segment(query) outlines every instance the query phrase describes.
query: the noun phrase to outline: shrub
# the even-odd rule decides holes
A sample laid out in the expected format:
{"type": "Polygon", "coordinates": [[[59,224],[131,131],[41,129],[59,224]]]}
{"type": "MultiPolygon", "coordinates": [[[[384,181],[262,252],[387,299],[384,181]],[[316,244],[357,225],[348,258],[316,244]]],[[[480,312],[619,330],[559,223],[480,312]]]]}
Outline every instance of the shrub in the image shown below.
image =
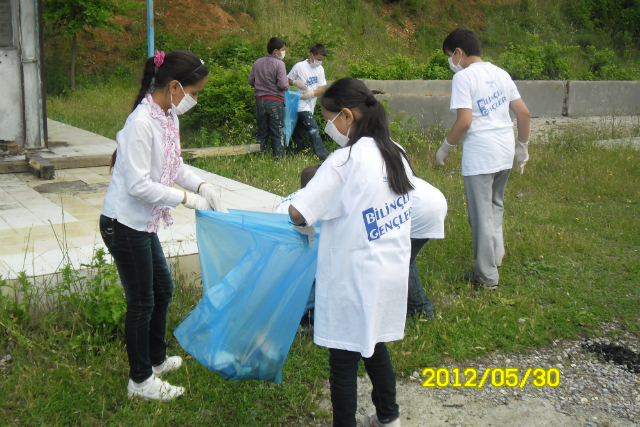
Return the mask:
{"type": "Polygon", "coordinates": [[[565,47],[561,46],[554,40],[548,43],[539,43],[539,35],[532,35],[530,44],[522,45],[516,45],[510,44],[506,51],[502,52],[494,63],[509,72],[513,80],[567,79],[572,78],[569,71],[569,62],[566,56],[569,53],[578,50],[578,46],[571,46],[565,47]]]}
{"type": "Polygon", "coordinates": [[[570,20],[586,30],[602,29],[617,37],[628,33],[636,38],[640,37],[640,0],[568,0],[565,4],[565,12],[570,20]]]}

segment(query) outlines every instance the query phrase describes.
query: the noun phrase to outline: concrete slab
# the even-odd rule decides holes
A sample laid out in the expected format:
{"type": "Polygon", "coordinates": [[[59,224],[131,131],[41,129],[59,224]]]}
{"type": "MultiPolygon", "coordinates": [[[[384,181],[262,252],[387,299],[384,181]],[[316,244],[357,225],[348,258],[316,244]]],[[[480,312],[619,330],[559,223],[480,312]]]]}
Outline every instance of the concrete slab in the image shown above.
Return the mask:
{"type": "MultiPolygon", "coordinates": [[[[71,262],[75,269],[89,264],[96,250],[104,247],[99,231],[99,217],[110,177],[109,167],[92,165],[88,167],[76,167],[56,171],[56,179],[49,181],[42,181],[25,172],[8,173],[2,174],[0,182],[0,274],[4,279],[15,280],[19,272],[25,271],[28,276],[37,276],[36,280],[41,283],[55,281],[61,266],[66,262],[71,262]]],[[[194,211],[179,206],[173,213],[174,225],[158,232],[163,248],[171,266],[191,283],[199,280],[200,272],[194,211]]],[[[217,187],[223,202],[228,208],[270,212],[281,202],[282,197],[218,175],[189,166],[201,178],[217,187]]],[[[111,154],[116,146],[115,141],[57,122],[49,120],[51,148],[49,155],[57,159],[71,153],[75,156],[81,153],[95,157],[96,152],[111,154]]],[[[90,274],[83,270],[81,274],[90,274]]]]}
{"type": "Polygon", "coordinates": [[[579,81],[570,81],[569,92],[567,102],[568,110],[567,110],[569,117],[606,116],[635,115],[640,114],[640,81],[599,81],[595,82],[579,81]]]}
{"type": "Polygon", "coordinates": [[[413,116],[416,120],[416,124],[424,129],[437,125],[451,126],[456,121],[456,113],[450,111],[450,95],[435,96],[415,95],[392,95],[386,94],[375,96],[381,102],[387,101],[391,116],[389,120],[393,120],[393,115],[398,114],[404,110],[406,117],[413,116]]]}
{"type": "Polygon", "coordinates": [[[531,117],[562,117],[564,104],[566,93],[566,81],[515,81],[516,85],[523,100],[529,109],[531,117]]]}

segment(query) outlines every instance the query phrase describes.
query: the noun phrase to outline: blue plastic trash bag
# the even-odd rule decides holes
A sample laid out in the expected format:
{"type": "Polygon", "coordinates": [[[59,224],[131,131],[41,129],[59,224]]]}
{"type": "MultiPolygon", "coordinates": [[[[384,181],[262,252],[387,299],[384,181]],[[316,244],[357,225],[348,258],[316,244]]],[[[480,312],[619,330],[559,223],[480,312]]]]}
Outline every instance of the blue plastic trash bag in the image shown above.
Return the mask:
{"type": "MultiPolygon", "coordinates": [[[[211,371],[228,380],[258,379],[276,383],[282,383],[282,368],[302,317],[316,271],[317,257],[317,243],[310,249],[307,237],[293,230],[288,215],[231,210],[229,214],[207,211],[196,211],[197,237],[204,292],[203,298],[196,308],[185,318],[174,333],[181,346],[211,371]]],[[[316,242],[320,241],[317,227],[316,242]]]]}
{"type": "Polygon", "coordinates": [[[299,100],[301,95],[299,93],[288,90],[285,93],[284,125],[285,141],[286,145],[289,146],[289,142],[296,125],[297,121],[298,114],[299,100]]]}

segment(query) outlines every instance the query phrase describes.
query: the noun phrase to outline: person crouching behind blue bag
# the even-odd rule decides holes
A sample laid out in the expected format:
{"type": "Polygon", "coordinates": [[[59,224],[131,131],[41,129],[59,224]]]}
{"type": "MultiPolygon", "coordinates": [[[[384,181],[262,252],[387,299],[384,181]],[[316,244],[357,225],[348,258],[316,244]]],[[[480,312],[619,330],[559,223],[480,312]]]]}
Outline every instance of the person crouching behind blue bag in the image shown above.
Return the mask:
{"type": "Polygon", "coordinates": [[[361,81],[353,78],[343,78],[333,83],[321,100],[323,118],[327,120],[326,133],[342,147],[327,158],[306,187],[298,191],[291,202],[289,213],[295,229],[310,237],[315,236],[315,222],[321,221],[322,230],[318,252],[314,330],[314,343],[329,348],[330,386],[334,426],[356,426],[358,364],[362,358],[373,385],[372,399],[377,411],[364,417],[366,427],[400,426],[399,407],[396,401],[396,380],[391,360],[385,343],[403,339],[407,306],[408,270],[411,248],[411,196],[413,172],[405,151],[391,140],[387,114],[384,107],[361,81]]]}
{"type": "Polygon", "coordinates": [[[141,87],[132,112],[116,138],[118,144],[111,163],[113,173],[104,201],[100,224],[102,238],[117,267],[126,298],[125,340],[130,370],[127,391],[128,396],[161,401],[170,401],[182,395],[185,388],[171,385],[159,378],[166,373],[180,368],[182,360],[179,356],[167,357],[165,340],[167,311],[175,287],[157,234],[162,221],[167,226],[172,225],[171,209],[182,204],[191,209],[226,211],[211,184],[206,183],[184,164],[181,155],[178,116],[194,106],[207,81],[208,69],[202,60],[189,51],[177,50],[166,55],[159,51],[146,61],[141,87]],[[173,188],[174,183],[194,193],[173,188]]]}
{"type": "MultiPolygon", "coordinates": [[[[315,301],[315,280],[314,280],[307,303],[306,304],[302,319],[301,326],[313,325],[315,301]]],[[[320,164],[309,166],[303,169],[301,173],[301,189],[306,187],[308,183],[313,177],[319,168],[320,164]]],[[[292,200],[299,190],[284,198],[280,204],[274,209],[273,213],[284,214],[288,214],[288,210],[292,200]]]]}

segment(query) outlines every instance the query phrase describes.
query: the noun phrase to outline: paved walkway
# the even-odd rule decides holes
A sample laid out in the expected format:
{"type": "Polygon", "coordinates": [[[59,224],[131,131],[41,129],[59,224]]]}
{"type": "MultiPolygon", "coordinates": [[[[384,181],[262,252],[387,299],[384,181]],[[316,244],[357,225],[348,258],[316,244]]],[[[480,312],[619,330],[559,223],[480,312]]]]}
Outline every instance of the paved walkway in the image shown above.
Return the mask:
{"type": "MultiPolygon", "coordinates": [[[[110,178],[109,167],[92,167],[87,168],[56,170],[56,180],[47,181],[41,180],[28,173],[0,174],[0,275],[6,279],[15,279],[20,271],[25,271],[28,276],[51,275],[69,261],[76,268],[89,263],[96,249],[104,246],[99,233],[98,221],[104,197],[110,178]]],[[[50,152],[43,152],[42,157],[95,155],[114,152],[116,141],[48,119],[50,152]]],[[[281,197],[229,179],[192,167],[196,174],[219,189],[221,197],[227,208],[256,211],[271,212],[281,201],[281,197]]],[[[172,257],[197,254],[195,212],[180,205],[173,213],[174,225],[158,232],[166,255],[172,257]]]]}

